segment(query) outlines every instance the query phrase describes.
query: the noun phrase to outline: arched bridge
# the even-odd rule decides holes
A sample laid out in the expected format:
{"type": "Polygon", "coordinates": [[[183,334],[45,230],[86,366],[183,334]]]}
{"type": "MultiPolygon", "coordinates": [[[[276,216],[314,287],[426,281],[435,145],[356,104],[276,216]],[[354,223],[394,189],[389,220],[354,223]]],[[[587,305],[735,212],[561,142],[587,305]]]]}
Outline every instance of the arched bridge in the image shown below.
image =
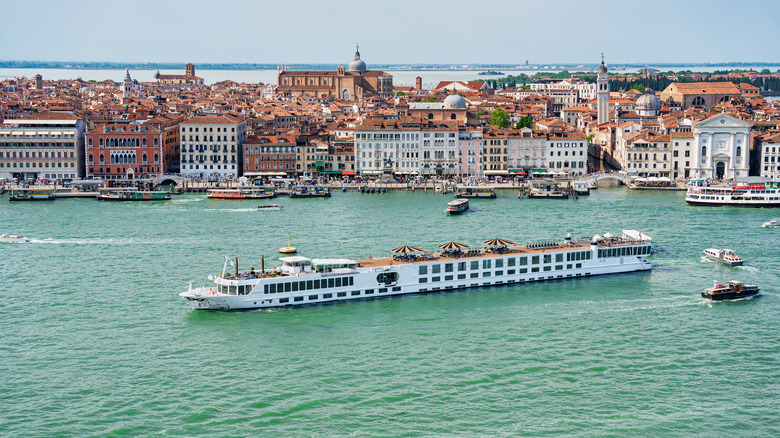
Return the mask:
{"type": "Polygon", "coordinates": [[[154,186],[167,185],[172,185],[179,186],[188,179],[175,175],[162,175],[153,178],[150,180],[154,186]]]}
{"type": "Polygon", "coordinates": [[[583,181],[594,184],[600,181],[612,179],[618,181],[624,185],[629,182],[629,178],[627,174],[623,173],[613,173],[599,172],[597,173],[588,174],[578,179],[579,181],[583,181]]]}

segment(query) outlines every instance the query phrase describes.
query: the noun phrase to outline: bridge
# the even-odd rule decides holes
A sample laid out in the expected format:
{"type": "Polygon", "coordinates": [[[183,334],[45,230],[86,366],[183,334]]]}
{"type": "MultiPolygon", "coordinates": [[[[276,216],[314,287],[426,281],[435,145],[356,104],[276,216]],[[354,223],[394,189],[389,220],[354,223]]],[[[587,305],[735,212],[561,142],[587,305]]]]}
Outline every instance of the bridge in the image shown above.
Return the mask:
{"type": "Polygon", "coordinates": [[[579,181],[583,181],[589,184],[595,184],[600,181],[607,180],[614,180],[619,182],[625,185],[629,182],[629,176],[625,173],[616,173],[599,172],[595,173],[587,174],[577,179],[579,181]]]}
{"type": "Polygon", "coordinates": [[[188,181],[188,179],[181,177],[177,175],[161,175],[150,179],[149,181],[155,186],[166,185],[181,186],[184,182],[188,181]]]}

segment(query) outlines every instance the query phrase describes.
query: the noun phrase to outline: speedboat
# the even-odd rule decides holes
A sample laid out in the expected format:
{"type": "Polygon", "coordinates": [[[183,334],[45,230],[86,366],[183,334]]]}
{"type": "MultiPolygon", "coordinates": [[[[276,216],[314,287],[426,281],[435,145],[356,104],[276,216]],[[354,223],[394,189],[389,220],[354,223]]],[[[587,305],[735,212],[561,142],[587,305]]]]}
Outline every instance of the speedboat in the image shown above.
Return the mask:
{"type": "Polygon", "coordinates": [[[0,242],[13,243],[26,243],[30,241],[30,239],[26,237],[22,236],[12,235],[7,234],[3,234],[1,235],[0,236],[0,242]]]}
{"type": "Polygon", "coordinates": [[[761,225],[763,226],[761,227],[770,228],[780,227],[780,219],[778,218],[774,218],[770,220],[761,225]]]}
{"type": "Polygon", "coordinates": [[[746,285],[740,281],[729,281],[726,285],[720,284],[716,282],[712,288],[708,288],[701,292],[702,298],[714,301],[738,299],[753,296],[760,292],[760,288],[755,285],[746,285]]]}
{"type": "Polygon", "coordinates": [[[718,249],[710,248],[703,251],[706,257],[711,260],[728,265],[732,267],[738,266],[742,266],[744,262],[733,250],[727,249],[718,249]]]}
{"type": "Polygon", "coordinates": [[[281,205],[271,204],[273,205],[259,205],[255,208],[260,211],[262,210],[269,211],[276,211],[280,210],[284,207],[281,205]]]}

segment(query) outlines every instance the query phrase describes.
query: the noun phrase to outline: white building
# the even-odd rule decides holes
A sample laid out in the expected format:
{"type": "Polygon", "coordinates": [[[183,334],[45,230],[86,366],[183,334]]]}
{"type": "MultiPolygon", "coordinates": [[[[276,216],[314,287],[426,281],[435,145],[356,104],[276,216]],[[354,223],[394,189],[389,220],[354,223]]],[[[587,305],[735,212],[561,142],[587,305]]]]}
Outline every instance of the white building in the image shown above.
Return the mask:
{"type": "Polygon", "coordinates": [[[760,176],[764,178],[775,180],[780,178],[780,134],[775,134],[765,138],[761,141],[760,164],[760,176]]]}
{"type": "Polygon", "coordinates": [[[573,89],[577,91],[578,97],[581,101],[585,101],[595,99],[597,96],[597,84],[574,80],[567,79],[556,82],[551,82],[533,83],[529,84],[531,90],[537,91],[560,90],[569,90],[573,89]]]}
{"type": "Polygon", "coordinates": [[[547,167],[550,172],[566,173],[572,175],[587,174],[588,150],[588,145],[587,138],[581,132],[568,132],[561,134],[550,134],[546,140],[547,156],[547,167]]]}
{"type": "Polygon", "coordinates": [[[650,129],[644,129],[640,131],[624,136],[616,149],[616,157],[622,168],[630,175],[661,177],[669,177],[671,172],[673,154],[669,136],[662,134],[650,129]]]}
{"type": "Polygon", "coordinates": [[[55,179],[83,177],[85,172],[84,163],[84,134],[83,121],[73,114],[48,112],[33,113],[29,118],[6,120],[0,127],[0,178],[13,179],[36,179],[40,178],[55,179]]]}
{"type": "Polygon", "coordinates": [[[356,171],[362,175],[394,174],[399,175],[457,175],[458,149],[459,141],[457,121],[439,121],[402,117],[397,119],[383,119],[377,118],[364,121],[355,131],[355,153],[356,171]]]}
{"type": "Polygon", "coordinates": [[[752,125],[725,114],[719,114],[694,124],[693,129],[694,134],[692,165],[692,176],[700,178],[738,179],[748,177],[749,159],[749,142],[752,125]]]}
{"type": "Polygon", "coordinates": [[[246,139],[246,121],[232,116],[221,115],[219,116],[196,116],[180,124],[181,142],[181,169],[180,173],[184,176],[209,177],[236,177],[241,174],[243,151],[243,145],[246,139]]]}

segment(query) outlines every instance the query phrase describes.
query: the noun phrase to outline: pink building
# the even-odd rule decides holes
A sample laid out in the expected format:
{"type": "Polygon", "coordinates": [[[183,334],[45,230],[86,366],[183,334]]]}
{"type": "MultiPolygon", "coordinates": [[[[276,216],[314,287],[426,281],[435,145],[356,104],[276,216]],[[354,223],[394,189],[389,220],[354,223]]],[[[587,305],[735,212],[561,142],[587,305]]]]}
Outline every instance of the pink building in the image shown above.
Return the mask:
{"type": "Polygon", "coordinates": [[[484,175],[483,158],[483,131],[480,129],[473,129],[460,131],[459,136],[459,149],[458,172],[463,177],[481,177],[484,175]]]}

